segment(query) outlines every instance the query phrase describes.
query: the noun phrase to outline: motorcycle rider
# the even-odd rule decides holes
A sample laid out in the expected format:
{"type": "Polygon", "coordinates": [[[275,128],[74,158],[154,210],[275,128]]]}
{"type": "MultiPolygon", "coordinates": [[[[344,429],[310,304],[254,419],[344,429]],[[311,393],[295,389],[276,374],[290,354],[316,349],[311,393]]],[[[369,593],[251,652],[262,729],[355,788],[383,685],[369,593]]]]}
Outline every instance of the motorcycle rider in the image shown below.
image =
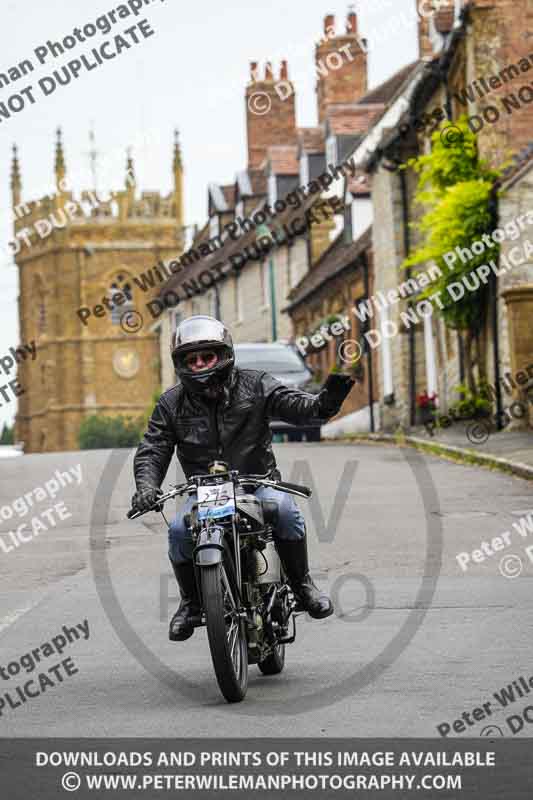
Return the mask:
{"type": "MultiPolygon", "coordinates": [[[[264,371],[236,368],[232,337],[222,322],[209,316],[193,316],[180,323],[173,337],[171,354],[179,382],[160,397],[154,409],[145,434],[135,454],[134,471],[137,491],[132,500],[132,507],[141,512],[153,507],[161,493],[160,489],[175,449],[185,476],[208,473],[208,465],[215,460],[221,460],[243,474],[269,474],[272,479],[280,479],[272,447],[269,419],[274,418],[295,424],[326,419],[337,414],[354,381],[347,376],[339,377],[333,388],[325,386],[317,396],[286,386],[264,371]]],[[[334,612],[330,598],[316,587],[309,573],[305,521],[292,496],[268,487],[260,487],[254,494],[263,500],[275,500],[279,507],[278,520],[274,536],[277,551],[292,589],[302,608],[315,618],[325,618],[334,612]]],[[[181,593],[181,602],[170,623],[169,637],[173,642],[189,639],[200,622],[200,605],[192,558],[192,541],[184,519],[196,499],[190,496],[169,528],[169,557],[181,593]]]]}

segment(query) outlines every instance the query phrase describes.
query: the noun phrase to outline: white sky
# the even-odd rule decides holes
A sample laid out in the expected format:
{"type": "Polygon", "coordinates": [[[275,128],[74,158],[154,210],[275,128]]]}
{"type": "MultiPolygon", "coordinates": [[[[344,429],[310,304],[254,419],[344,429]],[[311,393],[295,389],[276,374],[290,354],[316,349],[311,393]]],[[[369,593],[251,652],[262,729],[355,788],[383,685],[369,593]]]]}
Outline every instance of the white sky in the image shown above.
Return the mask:
{"type": "MultiPolygon", "coordinates": [[[[25,201],[53,191],[54,130],[62,125],[68,184],[75,192],[92,186],[89,165],[89,130],[93,124],[100,161],[99,189],[123,188],[126,147],[132,146],[139,189],[170,191],[173,129],[179,127],[185,170],[185,208],[187,224],[205,222],[207,184],[211,181],[228,183],[246,163],[244,88],[249,78],[249,62],[273,60],[276,73],[281,59],[286,57],[297,94],[297,125],[316,125],[314,45],[322,36],[324,15],[334,12],[339,32],[344,26],[348,5],[344,2],[270,0],[268,6],[255,0],[196,0],[156,0],[136,17],[119,20],[109,34],[96,36],[40,66],[33,50],[50,39],[55,42],[121,4],[115,1],[51,0],[3,0],[0,40],[0,73],[29,57],[36,67],[35,72],[0,90],[0,103],[32,83],[36,102],[0,124],[0,358],[18,343],[18,274],[4,254],[12,229],[9,182],[12,142],[18,143],[25,201]],[[40,78],[146,17],[156,34],[109,61],[90,72],[82,69],[79,78],[45,98],[36,84],[40,78]]],[[[369,40],[369,89],[377,85],[418,56],[415,0],[358,0],[359,32],[369,40]]],[[[15,400],[0,408],[0,425],[15,418],[15,400]]]]}

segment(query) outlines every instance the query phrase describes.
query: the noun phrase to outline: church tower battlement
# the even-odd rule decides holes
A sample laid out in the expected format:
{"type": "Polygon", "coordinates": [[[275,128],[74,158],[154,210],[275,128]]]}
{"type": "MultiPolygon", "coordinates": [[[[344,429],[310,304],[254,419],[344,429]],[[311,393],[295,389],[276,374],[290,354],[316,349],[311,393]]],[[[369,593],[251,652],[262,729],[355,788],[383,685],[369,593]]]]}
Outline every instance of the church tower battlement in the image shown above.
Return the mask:
{"type": "Polygon", "coordinates": [[[105,194],[85,189],[77,197],[67,185],[67,164],[61,134],[58,128],[55,149],[54,169],[56,193],[23,203],[21,168],[18,150],[14,145],[11,172],[11,191],[14,216],[14,258],[19,271],[19,313],[21,342],[36,342],[37,360],[18,364],[18,379],[25,392],[20,396],[15,431],[17,440],[24,442],[26,453],[78,449],[79,426],[88,414],[134,416],[144,412],[160,382],[158,333],[150,329],[154,321],[145,313],[146,303],[158,295],[159,285],[139,287],[134,280],[159,261],[179,258],[184,248],[183,166],[177,130],[175,134],[172,164],[173,189],[167,196],[157,191],[138,191],[133,158],[128,151],[123,189],[105,194]],[[105,305],[105,314],[93,315],[85,325],[75,311],[82,306],[93,307],[120,293],[124,300],[120,306],[105,305]],[[123,321],[127,311],[133,312],[139,326],[127,327],[123,321]]]}

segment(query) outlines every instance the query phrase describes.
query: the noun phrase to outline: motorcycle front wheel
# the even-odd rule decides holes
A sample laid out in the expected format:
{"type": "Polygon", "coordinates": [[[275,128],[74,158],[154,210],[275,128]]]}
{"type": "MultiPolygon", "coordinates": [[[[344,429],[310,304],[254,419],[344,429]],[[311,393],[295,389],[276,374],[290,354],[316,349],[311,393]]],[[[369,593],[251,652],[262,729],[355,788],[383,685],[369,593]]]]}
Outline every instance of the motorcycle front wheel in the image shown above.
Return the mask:
{"type": "Polygon", "coordinates": [[[238,600],[235,589],[230,582],[223,562],[212,566],[202,567],[201,572],[202,592],[208,638],[214,669],[219,687],[225,699],[229,702],[239,702],[245,697],[248,683],[248,656],[245,621],[239,616],[238,600]]]}

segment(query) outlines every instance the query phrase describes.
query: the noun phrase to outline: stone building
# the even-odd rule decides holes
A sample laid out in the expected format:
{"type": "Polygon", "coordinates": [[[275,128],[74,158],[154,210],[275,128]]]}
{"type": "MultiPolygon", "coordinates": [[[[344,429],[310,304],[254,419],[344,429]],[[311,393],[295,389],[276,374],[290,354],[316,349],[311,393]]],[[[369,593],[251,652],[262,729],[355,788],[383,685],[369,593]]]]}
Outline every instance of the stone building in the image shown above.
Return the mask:
{"type": "MultiPolygon", "coordinates": [[[[231,185],[210,184],[208,192],[208,221],[192,245],[198,252],[217,236],[221,237],[220,246],[170,279],[162,292],[175,291],[180,297],[180,302],[158,321],[164,358],[174,329],[179,320],[193,313],[209,313],[220,317],[230,328],[237,342],[260,342],[294,338],[294,325],[288,306],[291,293],[320,260],[343,227],[344,171],[334,171],[366,129],[372,116],[383,106],[379,103],[359,103],[367,90],[367,55],[364,43],[357,34],[356,13],[348,13],[344,32],[337,31],[333,15],[326,15],[322,37],[315,47],[315,63],[317,71],[317,127],[301,128],[296,125],[295,88],[289,78],[287,62],[283,61],[277,76],[269,62],[262,72],[255,61],[251,63],[250,81],[245,89],[248,164],[231,185]],[[190,289],[191,281],[217,264],[223,274],[217,284],[195,294],[190,289]],[[329,169],[332,180],[315,194],[310,191],[300,206],[290,204],[292,195],[309,186],[329,169]],[[338,210],[327,217],[318,215],[309,226],[301,226],[302,218],[325,198],[329,198],[338,210]],[[223,228],[246,217],[258,222],[235,241],[226,234],[223,228]],[[265,252],[257,242],[265,237],[275,237],[276,245],[265,252]],[[276,211],[275,219],[261,215],[266,203],[276,211]],[[296,232],[291,237],[280,232],[288,228],[296,232]],[[239,253],[249,254],[240,264],[239,253]]],[[[169,365],[163,382],[168,386],[175,379],[169,365]]]]}
{"type": "Polygon", "coordinates": [[[36,341],[37,360],[20,362],[18,376],[25,393],[20,398],[15,427],[16,440],[23,442],[26,453],[77,449],[81,421],[90,414],[136,416],[144,412],[161,381],[158,337],[140,322],[138,312],[158,290],[157,286],[143,293],[134,280],[152,265],[183,252],[183,175],[179,145],[176,137],[173,166],[174,190],[166,197],[155,191],[136,192],[133,160],[128,156],[125,188],[104,198],[84,190],[78,200],[67,187],[67,169],[59,130],[55,158],[56,195],[22,203],[21,173],[16,149],[13,156],[11,183],[13,207],[23,213],[15,215],[15,233],[19,248],[14,258],[19,270],[19,310],[21,343],[36,341]]]}
{"type": "MultiPolygon", "coordinates": [[[[429,151],[431,127],[423,119],[448,119],[451,123],[465,113],[478,136],[479,153],[498,168],[511,152],[517,157],[500,184],[497,213],[501,227],[533,206],[529,173],[532,116],[529,103],[533,97],[526,73],[533,68],[533,62],[528,55],[527,22],[533,19],[533,2],[527,0],[515,2],[474,0],[466,3],[457,1],[419,19],[420,59],[410,70],[382,114],[352,154],[358,168],[366,170],[371,178],[373,214],[382,222],[373,232],[375,294],[391,301],[372,306],[368,315],[381,363],[378,378],[381,425],[387,430],[417,424],[417,395],[424,391],[438,393],[441,412],[459,399],[455,387],[465,380],[465,354],[462,337],[445,325],[440,315],[417,315],[414,311],[418,293],[416,284],[407,291],[399,291],[411,277],[400,265],[418,244],[417,233],[413,226],[424,210],[413,203],[418,181],[412,170],[404,171],[397,168],[410,157],[429,151]]],[[[478,381],[484,374],[491,385],[499,386],[503,374],[515,374],[533,361],[531,288],[533,281],[533,259],[526,255],[521,264],[491,282],[491,299],[473,360],[478,381]]],[[[499,261],[506,264],[517,242],[509,239],[503,243],[499,261]]],[[[413,276],[425,272],[428,284],[436,265],[422,264],[413,276]]],[[[510,401],[498,390],[495,409],[499,411],[510,401]]],[[[521,240],[524,244],[528,231],[522,231],[521,240]]]]}

